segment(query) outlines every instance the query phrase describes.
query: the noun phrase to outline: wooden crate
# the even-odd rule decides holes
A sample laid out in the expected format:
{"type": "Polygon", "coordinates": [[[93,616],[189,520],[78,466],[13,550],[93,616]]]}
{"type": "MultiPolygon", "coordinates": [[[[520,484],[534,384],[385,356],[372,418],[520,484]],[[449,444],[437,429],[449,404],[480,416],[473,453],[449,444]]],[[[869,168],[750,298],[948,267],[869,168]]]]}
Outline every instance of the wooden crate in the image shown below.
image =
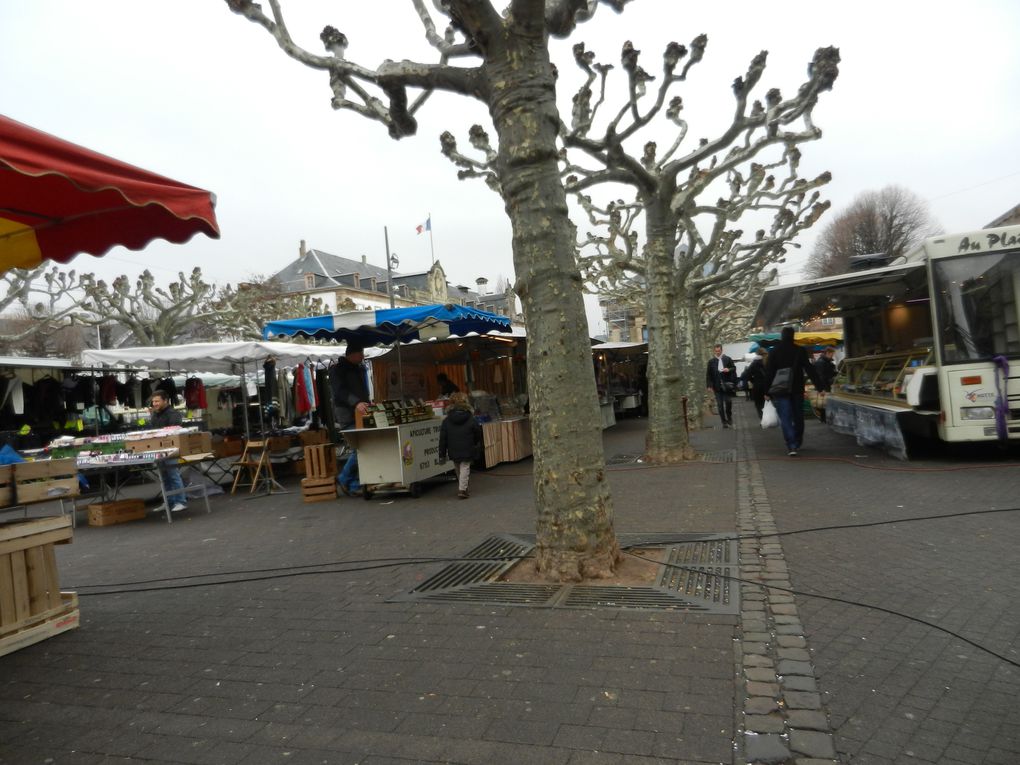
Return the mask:
{"type": "Polygon", "coordinates": [[[301,483],[303,502],[310,503],[336,499],[337,495],[335,477],[331,476],[324,478],[306,478],[302,479],[301,483]]]}
{"type": "Polygon", "coordinates": [[[218,458],[233,456],[238,456],[242,454],[244,446],[242,439],[229,437],[217,440],[212,443],[212,450],[214,455],[218,458]]]}
{"type": "Polygon", "coordinates": [[[323,428],[318,430],[311,430],[303,431],[298,434],[302,446],[309,446],[327,443],[329,439],[327,431],[323,428]]]}
{"type": "Polygon", "coordinates": [[[68,458],[17,463],[0,467],[0,507],[40,502],[76,496],[80,493],[77,478],[77,466],[75,458],[68,458]]]}
{"type": "Polygon", "coordinates": [[[318,445],[306,446],[304,450],[304,460],[306,468],[306,474],[308,478],[334,478],[337,473],[336,451],[333,443],[327,443],[318,445]]]}
{"type": "Polygon", "coordinates": [[[293,437],[289,436],[272,436],[267,439],[269,452],[274,453],[287,451],[298,444],[293,437]]]}
{"type": "Polygon", "coordinates": [[[72,541],[71,518],[55,517],[0,525],[0,656],[78,626],[77,598],[75,593],[60,593],[54,544],[72,541]]]}
{"type": "Polygon", "coordinates": [[[144,501],[140,499],[127,499],[103,503],[94,503],[88,506],[88,526],[106,526],[143,519],[146,515],[144,501]]]}

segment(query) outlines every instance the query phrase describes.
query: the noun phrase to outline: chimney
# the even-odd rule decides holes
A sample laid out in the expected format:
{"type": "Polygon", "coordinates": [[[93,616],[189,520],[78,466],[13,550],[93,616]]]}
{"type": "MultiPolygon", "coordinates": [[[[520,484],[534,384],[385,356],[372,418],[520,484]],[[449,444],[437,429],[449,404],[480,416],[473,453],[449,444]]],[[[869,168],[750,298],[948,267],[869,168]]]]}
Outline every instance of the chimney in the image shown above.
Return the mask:
{"type": "Polygon", "coordinates": [[[480,277],[476,279],[477,291],[479,295],[484,295],[488,293],[486,288],[488,281],[488,279],[484,277],[480,277]]]}
{"type": "Polygon", "coordinates": [[[303,258],[307,255],[306,244],[306,240],[300,240],[299,253],[299,258],[303,258]]]}
{"type": "Polygon", "coordinates": [[[367,266],[367,256],[363,254],[361,256],[361,260],[362,264],[366,264],[367,266]]]}

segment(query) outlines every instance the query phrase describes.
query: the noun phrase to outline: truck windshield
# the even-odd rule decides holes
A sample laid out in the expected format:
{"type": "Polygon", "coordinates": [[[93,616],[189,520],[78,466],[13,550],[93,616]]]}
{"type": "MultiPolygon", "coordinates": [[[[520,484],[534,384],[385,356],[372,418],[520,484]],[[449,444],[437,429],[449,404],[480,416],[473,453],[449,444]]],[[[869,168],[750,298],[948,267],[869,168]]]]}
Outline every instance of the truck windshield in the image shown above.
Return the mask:
{"type": "Polygon", "coordinates": [[[1018,322],[1018,307],[1020,303],[1020,250],[1006,252],[970,255],[932,260],[937,312],[938,338],[943,364],[989,359],[995,355],[1020,356],[1020,326],[1018,322]]]}

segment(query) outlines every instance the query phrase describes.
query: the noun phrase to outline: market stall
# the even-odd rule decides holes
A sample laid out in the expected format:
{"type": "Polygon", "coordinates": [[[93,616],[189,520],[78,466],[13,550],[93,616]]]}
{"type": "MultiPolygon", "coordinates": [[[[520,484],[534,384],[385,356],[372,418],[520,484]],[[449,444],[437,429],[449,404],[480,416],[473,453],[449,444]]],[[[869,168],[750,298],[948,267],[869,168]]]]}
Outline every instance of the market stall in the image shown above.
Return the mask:
{"type": "MultiPolygon", "coordinates": [[[[199,232],[219,238],[212,194],[83,148],[0,115],[0,270],[34,267],[47,260],[65,263],[81,252],[100,257],[117,244],[137,251],[157,237],[181,244],[199,232]]],[[[76,594],[60,592],[53,543],[71,541],[70,522],[64,518],[36,520],[0,526],[0,594],[0,655],[79,626],[76,594]]],[[[4,404],[9,400],[15,410],[24,403],[23,383],[11,379],[6,386],[4,404]]],[[[17,503],[16,478],[13,499],[17,503]]]]}
{"type": "Polygon", "coordinates": [[[596,377],[604,428],[615,424],[617,415],[638,415],[647,412],[647,379],[648,343],[607,342],[592,346],[596,377]]]}
{"type": "MultiPolygon", "coordinates": [[[[468,344],[477,342],[468,336],[511,332],[509,318],[452,303],[410,308],[349,312],[335,315],[273,322],[264,328],[264,337],[297,336],[358,342],[365,345],[391,344],[390,360],[380,358],[372,363],[376,406],[357,428],[343,432],[349,444],[358,451],[358,465],[366,497],[377,487],[387,485],[417,493],[423,480],[447,471],[449,467],[438,463],[438,441],[442,413],[425,400],[434,392],[438,393],[435,376],[442,369],[436,364],[432,346],[442,347],[446,354],[448,375],[457,387],[469,388],[469,375],[473,374],[462,361],[471,359],[468,344]]],[[[513,364],[490,364],[492,383],[505,367],[508,385],[513,385],[513,364]]],[[[516,341],[512,334],[503,336],[510,348],[516,341]]],[[[477,412],[481,420],[485,412],[477,412]]]]}

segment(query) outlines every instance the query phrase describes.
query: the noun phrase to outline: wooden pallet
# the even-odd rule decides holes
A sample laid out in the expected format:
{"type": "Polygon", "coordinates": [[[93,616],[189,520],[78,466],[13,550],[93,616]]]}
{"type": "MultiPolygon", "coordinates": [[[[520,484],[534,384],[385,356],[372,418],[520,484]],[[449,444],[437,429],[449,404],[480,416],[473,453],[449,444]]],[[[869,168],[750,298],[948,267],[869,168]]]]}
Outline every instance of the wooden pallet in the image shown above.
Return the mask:
{"type": "Polygon", "coordinates": [[[306,446],[304,450],[305,469],[307,477],[316,479],[335,478],[337,471],[336,453],[335,446],[331,443],[306,446]]]}
{"type": "Polygon", "coordinates": [[[72,592],[60,592],[61,606],[46,614],[41,620],[32,620],[24,624],[22,628],[7,634],[0,634],[0,657],[77,627],[81,624],[77,593],[72,592]]]}
{"type": "Polygon", "coordinates": [[[0,525],[0,656],[78,626],[77,596],[73,593],[60,593],[54,544],[71,542],[71,518],[57,517],[0,525]]]}
{"type": "Polygon", "coordinates": [[[117,524],[143,519],[146,515],[144,501],[140,499],[127,499],[103,503],[94,503],[88,506],[88,526],[105,526],[117,524]]]}
{"type": "Polygon", "coordinates": [[[302,479],[301,483],[303,502],[310,503],[336,499],[337,495],[336,490],[336,483],[334,475],[322,478],[306,478],[302,479]]]}

